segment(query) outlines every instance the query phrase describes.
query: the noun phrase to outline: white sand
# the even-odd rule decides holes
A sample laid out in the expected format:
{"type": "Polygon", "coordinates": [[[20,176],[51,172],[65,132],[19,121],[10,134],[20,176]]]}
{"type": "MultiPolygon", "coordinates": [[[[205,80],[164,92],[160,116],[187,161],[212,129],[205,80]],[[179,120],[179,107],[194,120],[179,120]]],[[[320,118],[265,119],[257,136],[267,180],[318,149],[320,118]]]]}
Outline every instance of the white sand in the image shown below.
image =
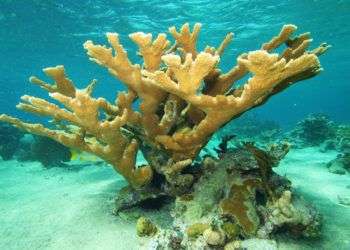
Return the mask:
{"type": "Polygon", "coordinates": [[[291,181],[298,194],[302,195],[305,200],[309,201],[320,211],[323,216],[324,223],[323,230],[323,240],[309,243],[310,248],[302,247],[295,245],[295,248],[281,247],[283,249],[325,249],[350,250],[350,206],[340,205],[338,201],[338,195],[350,197],[350,189],[346,188],[350,183],[350,175],[340,175],[329,173],[325,164],[336,157],[337,152],[331,152],[323,153],[319,152],[318,148],[306,148],[304,149],[295,149],[288,153],[287,157],[282,161],[280,166],[274,170],[282,175],[286,175],[291,181]]]}
{"type": "MultiPolygon", "coordinates": [[[[19,163],[15,161],[0,162],[0,249],[58,249],[62,250],[71,249],[131,249],[137,249],[137,242],[134,222],[127,222],[112,215],[114,194],[126,183],[108,167],[87,166],[79,168],[73,166],[72,169],[43,169],[39,163],[19,163]]],[[[292,241],[281,245],[281,249],[308,249],[307,245],[314,245],[309,249],[350,249],[350,207],[339,205],[337,195],[348,195],[350,190],[345,187],[350,184],[350,175],[342,176],[329,173],[323,164],[334,158],[336,153],[321,154],[314,148],[300,150],[293,150],[276,170],[281,174],[286,174],[292,181],[296,191],[315,204],[324,216],[325,221],[324,234],[324,240],[312,243],[300,245],[300,243],[292,241]]]]}
{"type": "Polygon", "coordinates": [[[111,168],[103,167],[88,166],[79,170],[66,170],[57,168],[49,169],[43,169],[39,163],[18,163],[14,161],[0,162],[0,249],[58,249],[62,250],[71,249],[137,249],[134,224],[127,223],[111,214],[114,205],[113,198],[117,189],[126,184],[114,172],[111,168]]]}

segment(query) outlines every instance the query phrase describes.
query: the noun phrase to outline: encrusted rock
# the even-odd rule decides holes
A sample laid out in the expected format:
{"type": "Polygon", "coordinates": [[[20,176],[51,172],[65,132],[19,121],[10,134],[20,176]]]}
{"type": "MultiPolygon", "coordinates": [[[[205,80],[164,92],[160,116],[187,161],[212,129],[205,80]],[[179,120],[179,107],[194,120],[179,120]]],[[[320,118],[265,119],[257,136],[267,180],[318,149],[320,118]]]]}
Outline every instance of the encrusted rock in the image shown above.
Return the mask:
{"type": "Polygon", "coordinates": [[[286,231],[295,236],[314,237],[318,237],[320,234],[321,219],[320,216],[314,208],[307,204],[302,199],[298,198],[292,198],[291,192],[287,190],[282,195],[277,201],[267,204],[266,211],[263,212],[264,216],[265,225],[260,228],[257,235],[261,238],[267,238],[272,233],[280,228],[284,228],[286,231]]]}

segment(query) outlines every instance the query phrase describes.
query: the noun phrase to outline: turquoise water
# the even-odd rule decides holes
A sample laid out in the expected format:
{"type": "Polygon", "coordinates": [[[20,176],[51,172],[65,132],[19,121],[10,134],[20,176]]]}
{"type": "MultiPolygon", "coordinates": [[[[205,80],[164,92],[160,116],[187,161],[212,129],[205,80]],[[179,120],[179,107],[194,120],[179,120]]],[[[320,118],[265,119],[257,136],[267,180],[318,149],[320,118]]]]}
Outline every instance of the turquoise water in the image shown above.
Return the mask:
{"type": "MultiPolygon", "coordinates": [[[[164,32],[172,25],[179,26],[186,22],[201,22],[203,26],[200,36],[200,49],[209,44],[216,47],[228,32],[234,32],[235,38],[222,59],[223,69],[229,69],[235,62],[236,56],[243,52],[258,49],[260,45],[278,32],[283,24],[292,23],[299,27],[299,33],[310,31],[314,40],[312,45],[316,47],[322,42],[326,42],[334,46],[327,54],[321,57],[321,62],[325,70],[322,74],[308,81],[297,84],[284,93],[275,97],[266,105],[257,111],[267,118],[278,120],[286,125],[293,124],[311,112],[323,112],[328,114],[334,119],[340,121],[349,121],[350,100],[346,94],[350,92],[349,80],[349,50],[347,46],[350,42],[350,3],[346,0],[310,0],[268,1],[264,0],[250,1],[137,1],[122,0],[118,1],[13,1],[5,0],[0,2],[0,52],[2,56],[1,71],[0,113],[24,115],[13,108],[22,94],[30,92],[36,95],[43,93],[35,87],[28,84],[27,78],[33,74],[41,76],[41,68],[60,64],[64,64],[70,76],[78,86],[83,86],[96,77],[100,83],[95,94],[115,98],[112,89],[120,88],[105,71],[93,63],[89,62],[81,44],[88,39],[105,44],[105,32],[119,32],[124,46],[132,52],[136,49],[126,36],[130,33],[138,31],[157,33],[164,32]]],[[[128,53],[135,61],[137,58],[134,53],[128,53]]]]}
{"type": "MultiPolygon", "coordinates": [[[[299,82],[272,98],[264,105],[249,112],[251,118],[241,122],[243,137],[266,145],[274,140],[295,139],[288,133],[294,129],[297,123],[314,113],[323,113],[337,126],[350,124],[350,49],[350,0],[287,0],[283,1],[261,0],[232,0],[228,1],[210,0],[174,1],[162,0],[17,0],[0,0],[0,114],[6,113],[33,122],[46,120],[20,111],[15,108],[22,95],[27,94],[46,98],[46,92],[28,82],[28,78],[33,75],[43,78],[42,68],[64,64],[69,77],[78,88],[83,88],[93,79],[99,80],[93,96],[106,98],[112,102],[117,92],[125,89],[122,84],[109,75],[107,71],[89,60],[82,44],[88,39],[97,44],[107,44],[105,32],[117,32],[124,47],[133,62],[141,63],[141,59],[136,54],[137,47],[127,38],[130,33],[141,31],[155,35],[161,32],[167,32],[169,27],[174,25],[178,28],[188,21],[192,25],[198,22],[202,25],[197,48],[200,52],[207,45],[217,47],[228,32],[234,32],[234,38],[221,59],[220,66],[223,71],[230,70],[241,53],[259,49],[262,44],[278,33],[284,24],[294,24],[298,26],[297,33],[311,32],[313,40],[311,48],[315,48],[325,41],[332,46],[320,59],[324,71],[314,78],[299,82]],[[272,127],[283,130],[268,138],[254,134],[260,120],[266,121],[267,132],[272,127]]],[[[0,249],[140,249],[135,231],[135,219],[117,217],[112,214],[115,194],[127,184],[124,179],[99,159],[90,155],[73,160],[75,152],[67,150],[51,156],[56,165],[48,167],[36,156],[22,152],[34,150],[32,146],[37,139],[27,134],[21,140],[21,151],[9,160],[0,158],[0,249]]],[[[330,173],[326,166],[340,154],[349,154],[348,147],[325,150],[325,144],[309,145],[296,142],[297,146],[286,156],[275,172],[291,180],[296,193],[315,205],[324,218],[323,237],[315,241],[283,239],[279,242],[279,249],[350,249],[350,166],[342,175],[330,173]],[[339,201],[340,197],[348,199],[347,205],[339,201]]],[[[144,213],[160,224],[168,224],[168,211],[148,211],[144,213]]],[[[215,154],[214,148],[218,146],[220,138],[218,133],[210,142],[202,154],[215,154]]],[[[0,132],[0,150],[13,142],[0,132]]],[[[140,165],[145,163],[144,157],[139,154],[137,160],[140,165]]],[[[41,150],[46,150],[35,148],[36,155],[41,150]]],[[[57,145],[51,147],[58,151],[57,145]]]]}

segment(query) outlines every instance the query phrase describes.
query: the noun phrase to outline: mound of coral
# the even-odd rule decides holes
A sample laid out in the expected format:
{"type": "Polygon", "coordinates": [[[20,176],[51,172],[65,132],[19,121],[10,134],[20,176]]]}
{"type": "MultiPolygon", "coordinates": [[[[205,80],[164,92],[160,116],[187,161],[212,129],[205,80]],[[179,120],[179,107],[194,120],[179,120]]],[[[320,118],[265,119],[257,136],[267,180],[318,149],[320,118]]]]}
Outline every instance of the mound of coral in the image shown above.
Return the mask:
{"type": "MultiPolygon", "coordinates": [[[[259,149],[250,143],[245,143],[240,147],[232,148],[221,154],[220,159],[206,158],[203,162],[202,169],[203,173],[194,186],[191,192],[176,198],[175,205],[172,211],[174,221],[171,228],[154,230],[148,235],[143,234],[139,236],[150,236],[142,241],[142,246],[146,249],[208,249],[220,247],[227,249],[231,246],[241,247],[248,243],[243,240],[256,238],[268,240],[280,234],[288,234],[292,237],[319,237],[321,223],[320,216],[316,210],[302,199],[292,194],[290,182],[285,178],[274,173],[272,168],[277,166],[280,160],[285,156],[289,148],[288,144],[274,145],[266,150],[259,149]]],[[[272,246],[274,241],[268,241],[272,246]]],[[[154,224],[148,227],[155,228],[154,224]]],[[[144,218],[139,219],[144,222],[144,218]]]]}
{"type": "Polygon", "coordinates": [[[322,114],[312,114],[307,116],[304,120],[300,121],[295,128],[290,134],[287,138],[296,146],[304,147],[307,146],[318,146],[327,141],[334,138],[336,134],[336,126],[326,115],[322,114]]]}

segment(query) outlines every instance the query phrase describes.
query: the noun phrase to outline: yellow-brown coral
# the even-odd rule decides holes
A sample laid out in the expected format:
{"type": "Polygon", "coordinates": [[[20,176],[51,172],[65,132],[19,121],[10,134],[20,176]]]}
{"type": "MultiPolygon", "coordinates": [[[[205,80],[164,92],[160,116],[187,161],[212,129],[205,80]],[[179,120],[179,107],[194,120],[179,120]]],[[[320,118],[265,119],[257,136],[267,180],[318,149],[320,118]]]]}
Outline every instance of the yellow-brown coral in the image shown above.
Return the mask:
{"type": "Polygon", "coordinates": [[[244,233],[249,236],[255,235],[259,225],[260,221],[256,211],[255,205],[253,202],[256,189],[261,186],[261,181],[258,179],[247,179],[239,183],[233,183],[230,192],[229,197],[224,199],[220,202],[220,206],[222,214],[233,217],[238,223],[242,228],[244,233]]]}
{"type": "Polygon", "coordinates": [[[6,115],[1,115],[0,120],[32,133],[47,136],[67,146],[96,154],[109,163],[136,188],[150,182],[154,171],[166,176],[169,183],[176,182],[175,186],[182,185],[189,186],[193,178],[174,178],[174,174],[181,175],[185,167],[194,159],[213,133],[226,123],[250,109],[262,104],[275,94],[283,90],[293,83],[314,76],[322,70],[317,56],[323,53],[329,48],[324,44],[311,51],[306,51],[311,41],[309,32],[292,39],[291,35],[297,28],[293,25],[285,25],[279,34],[270,41],[262,45],[261,49],[238,56],[237,65],[226,73],[222,73],[218,66],[220,58],[234,36],[230,32],[217,48],[207,47],[202,53],[196,50],[201,24],[195,24],[192,33],[189,24],[185,24],[178,32],[175,27],[168,29],[175,40],[175,44],[171,45],[165,34],[161,33],[153,40],[152,35],[139,32],[131,34],[129,38],[139,46],[139,54],[143,59],[143,65],[135,64],[131,62],[116,33],[107,33],[107,38],[111,47],[97,45],[88,40],[84,45],[91,60],[104,67],[127,87],[127,92],[120,92],[114,104],[102,98],[95,98],[91,96],[96,81],[92,81],[87,88],[81,90],[76,88],[73,83],[65,74],[64,67],[60,66],[44,69],[45,74],[54,80],[53,85],[34,77],[29,80],[49,92],[50,97],[61,103],[63,107],[39,98],[28,96],[22,96],[23,103],[16,106],[24,111],[53,118],[56,128],[47,128],[40,124],[30,124],[6,115]],[[151,166],[135,167],[135,156],[140,148],[151,166]],[[248,74],[252,75],[243,86],[235,86],[236,82],[248,74]],[[285,43],[287,48],[280,54],[270,53],[285,43]],[[139,109],[133,109],[132,104],[139,98],[139,109]]]}

